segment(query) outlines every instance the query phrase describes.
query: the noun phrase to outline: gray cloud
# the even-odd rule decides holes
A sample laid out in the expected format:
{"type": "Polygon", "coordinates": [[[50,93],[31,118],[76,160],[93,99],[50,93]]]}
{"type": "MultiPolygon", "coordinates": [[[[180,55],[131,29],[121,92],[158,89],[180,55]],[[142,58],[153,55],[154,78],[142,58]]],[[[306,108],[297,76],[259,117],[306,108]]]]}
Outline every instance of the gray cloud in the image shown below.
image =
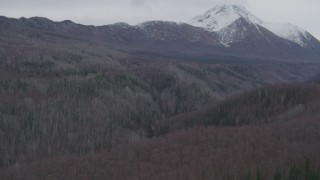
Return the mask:
{"type": "Polygon", "coordinates": [[[0,0],[0,11],[1,15],[12,17],[22,17],[43,16],[58,21],[68,19],[84,24],[103,25],[121,21],[131,24],[135,24],[149,20],[165,20],[183,22],[187,22],[194,16],[203,13],[217,4],[240,4],[246,6],[249,10],[262,19],[267,21],[288,22],[299,26],[307,30],[320,39],[320,12],[318,9],[320,6],[320,0],[254,0],[116,0],[52,0],[0,0]]]}

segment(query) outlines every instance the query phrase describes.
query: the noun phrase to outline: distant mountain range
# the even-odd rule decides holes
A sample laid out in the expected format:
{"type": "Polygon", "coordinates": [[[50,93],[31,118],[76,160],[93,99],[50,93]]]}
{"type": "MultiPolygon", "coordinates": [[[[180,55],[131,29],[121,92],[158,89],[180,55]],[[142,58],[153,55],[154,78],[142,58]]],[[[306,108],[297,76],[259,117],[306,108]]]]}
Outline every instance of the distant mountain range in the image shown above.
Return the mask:
{"type": "Polygon", "coordinates": [[[235,57],[239,59],[279,60],[286,61],[318,61],[320,56],[320,42],[308,32],[300,28],[290,24],[273,23],[265,22],[252,14],[243,7],[238,5],[218,5],[204,14],[196,17],[191,20],[189,24],[185,23],[168,22],[160,21],[149,21],[134,26],[124,23],[116,23],[111,25],[99,26],[88,26],[77,24],[71,21],[54,22],[48,19],[39,17],[14,19],[5,17],[0,17],[0,35],[7,37],[18,37],[25,36],[50,41],[54,41],[65,38],[80,41],[86,41],[92,43],[98,43],[119,50],[136,54],[143,54],[158,55],[179,58],[204,59],[208,60],[215,59],[225,59],[225,57],[235,57]]]}

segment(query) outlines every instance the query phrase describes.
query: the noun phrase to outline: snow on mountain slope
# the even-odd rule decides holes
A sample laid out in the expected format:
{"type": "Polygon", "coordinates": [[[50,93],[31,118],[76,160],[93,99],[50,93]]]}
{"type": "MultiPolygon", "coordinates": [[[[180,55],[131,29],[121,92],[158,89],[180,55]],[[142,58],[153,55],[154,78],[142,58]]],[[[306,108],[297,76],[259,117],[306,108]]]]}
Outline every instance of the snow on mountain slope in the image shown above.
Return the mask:
{"type": "Polygon", "coordinates": [[[243,7],[238,5],[218,5],[204,14],[196,17],[191,20],[191,24],[195,26],[204,28],[205,30],[218,33],[220,41],[225,47],[229,47],[233,43],[239,42],[243,39],[249,34],[245,31],[250,27],[241,27],[241,21],[246,21],[242,23],[244,24],[254,26],[258,32],[260,31],[257,25],[262,23],[262,21],[249,12],[243,7]]]}
{"type": "MultiPolygon", "coordinates": [[[[245,19],[248,23],[256,25],[257,30],[259,31],[259,26],[264,27],[276,35],[280,37],[288,40],[298,44],[303,47],[307,47],[309,41],[313,38],[311,34],[301,28],[288,23],[275,23],[265,22],[252,14],[246,8],[239,5],[217,5],[212,9],[208,11],[203,15],[197,16],[191,20],[190,24],[194,26],[201,27],[208,31],[215,32],[220,34],[221,43],[227,46],[236,41],[231,38],[239,29],[233,29],[238,26],[232,25],[240,19],[245,19]],[[229,33],[225,33],[227,30],[229,33]],[[225,41],[226,38],[229,41],[225,41]]],[[[243,31],[243,28],[239,30],[243,31]]],[[[239,39],[236,40],[239,41],[239,39]]]]}
{"type": "Polygon", "coordinates": [[[301,28],[291,24],[287,23],[263,23],[262,25],[270,31],[282,38],[289,40],[298,44],[301,46],[305,47],[308,45],[306,41],[310,40],[311,38],[310,34],[308,32],[301,28]]]}
{"type": "Polygon", "coordinates": [[[245,9],[244,7],[237,5],[218,5],[212,9],[208,11],[203,15],[197,16],[191,20],[191,24],[195,26],[201,27],[209,31],[217,32],[230,25],[242,17],[253,23],[259,24],[263,23],[261,22],[263,21],[256,17],[245,9]]]}

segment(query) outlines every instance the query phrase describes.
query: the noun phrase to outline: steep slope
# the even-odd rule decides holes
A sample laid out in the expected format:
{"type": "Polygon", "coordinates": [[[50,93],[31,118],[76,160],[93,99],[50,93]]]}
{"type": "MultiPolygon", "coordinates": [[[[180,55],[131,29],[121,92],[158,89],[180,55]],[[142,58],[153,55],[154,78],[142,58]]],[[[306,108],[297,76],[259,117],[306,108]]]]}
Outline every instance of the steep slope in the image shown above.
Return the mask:
{"type": "Polygon", "coordinates": [[[233,23],[237,20],[241,18],[247,19],[246,20],[256,24],[261,24],[263,21],[255,16],[249,12],[243,7],[238,5],[218,5],[213,8],[205,13],[204,15],[200,15],[195,17],[191,20],[191,24],[197,26],[202,27],[207,30],[210,31],[217,32],[225,28],[233,23]]]}
{"type": "MultiPolygon", "coordinates": [[[[239,42],[248,35],[252,34],[250,31],[246,32],[249,23],[249,26],[255,26],[263,21],[257,18],[246,10],[246,9],[241,6],[233,5],[219,5],[208,11],[203,15],[197,16],[191,20],[190,24],[206,29],[207,31],[216,32],[220,35],[220,40],[226,47],[233,43],[239,42]],[[239,23],[245,20],[247,24],[239,23]]],[[[258,26],[256,30],[259,31],[258,26]]]]}
{"type": "Polygon", "coordinates": [[[258,57],[262,58],[265,57],[272,57],[280,59],[294,59],[298,60],[303,61],[304,57],[301,57],[301,54],[305,54],[307,56],[314,56],[315,60],[319,56],[312,50],[303,48],[300,46],[290,41],[284,39],[276,35],[268,30],[264,27],[253,23],[249,21],[243,17],[241,17],[226,27],[222,28],[219,32],[216,32],[220,41],[228,50],[230,54],[234,54],[236,56],[246,56],[247,58],[258,57]]]}
{"type": "MultiPolygon", "coordinates": [[[[238,19],[243,19],[249,23],[257,27],[257,31],[259,31],[259,25],[267,29],[276,35],[280,37],[290,41],[302,47],[314,49],[315,48],[319,49],[320,45],[319,41],[309,33],[301,28],[287,23],[273,23],[265,22],[255,16],[251,13],[245,8],[239,5],[219,5],[208,11],[203,15],[197,16],[190,21],[192,25],[206,29],[206,30],[220,34],[220,38],[221,42],[227,46],[235,42],[239,42],[240,39],[236,37],[233,37],[233,34],[237,34],[247,28],[246,26],[236,27],[232,24],[237,23],[238,19]],[[225,31],[231,32],[226,35],[225,31]]],[[[250,31],[247,33],[250,34],[250,31]]]]}
{"type": "Polygon", "coordinates": [[[278,36],[291,41],[305,48],[311,48],[311,49],[315,48],[319,48],[319,40],[318,40],[308,32],[305,30],[301,28],[296,26],[289,23],[276,23],[265,22],[260,24],[262,26],[263,26],[278,36]]]}

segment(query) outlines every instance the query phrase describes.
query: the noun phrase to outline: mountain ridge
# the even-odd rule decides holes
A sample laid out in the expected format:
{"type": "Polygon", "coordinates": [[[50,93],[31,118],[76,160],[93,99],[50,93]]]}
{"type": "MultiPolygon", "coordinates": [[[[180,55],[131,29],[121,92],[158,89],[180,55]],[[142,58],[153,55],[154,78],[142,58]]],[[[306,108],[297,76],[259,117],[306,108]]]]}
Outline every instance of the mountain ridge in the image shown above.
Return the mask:
{"type": "MultiPolygon", "coordinates": [[[[319,42],[315,37],[305,30],[297,26],[293,25],[289,23],[280,23],[266,22],[257,17],[250,12],[244,7],[240,5],[218,5],[213,8],[207,11],[205,14],[197,16],[191,19],[190,24],[199,27],[201,27],[209,31],[219,33],[225,29],[228,29],[234,23],[241,18],[242,18],[251,23],[255,25],[259,25],[267,29],[276,35],[280,37],[291,41],[305,48],[312,47],[315,40],[319,42]]],[[[232,31],[237,31],[237,29],[232,29],[232,31]]],[[[222,41],[225,45],[227,43],[222,41]]]]}
{"type": "MultiPolygon", "coordinates": [[[[35,38],[41,38],[52,41],[59,39],[71,38],[77,41],[82,41],[100,44],[114,49],[136,54],[136,53],[170,57],[173,58],[185,59],[189,58],[196,59],[206,59],[211,60],[217,57],[225,57],[229,56],[238,58],[253,59],[267,59],[267,61],[318,61],[320,56],[320,41],[311,38],[310,45],[303,47],[296,43],[276,35],[261,25],[253,23],[245,18],[240,18],[226,28],[222,28],[220,32],[209,31],[204,28],[185,23],[181,23],[166,21],[148,21],[133,26],[126,23],[117,23],[101,26],[93,26],[83,25],[67,20],[57,22],[46,18],[38,17],[13,19],[1,16],[0,21],[0,35],[4,37],[11,36],[16,37],[21,36],[35,38]]],[[[258,22],[251,13],[246,13],[244,8],[238,8],[243,14],[258,22]]]]}

